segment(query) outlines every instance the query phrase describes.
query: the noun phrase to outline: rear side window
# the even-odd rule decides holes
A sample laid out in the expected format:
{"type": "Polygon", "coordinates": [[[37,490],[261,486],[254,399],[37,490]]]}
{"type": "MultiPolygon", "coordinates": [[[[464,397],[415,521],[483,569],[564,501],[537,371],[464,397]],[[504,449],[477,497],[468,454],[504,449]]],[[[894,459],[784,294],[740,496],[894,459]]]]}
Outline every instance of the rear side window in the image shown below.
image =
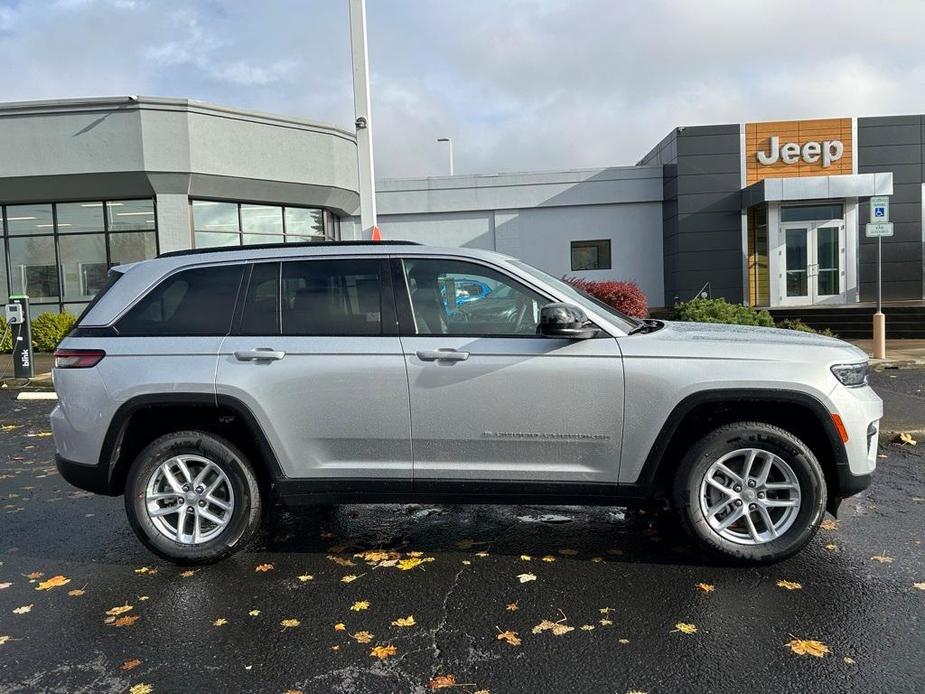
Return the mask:
{"type": "Polygon", "coordinates": [[[328,336],[366,336],[382,334],[381,308],[382,300],[380,269],[380,260],[346,259],[342,260],[320,260],[282,263],[281,284],[281,307],[282,331],[283,335],[328,336]]]}
{"type": "Polygon", "coordinates": [[[244,265],[231,265],[189,269],[177,273],[165,279],[132,308],[116,325],[118,333],[125,336],[205,336],[226,335],[229,331],[244,265]]]}
{"type": "Polygon", "coordinates": [[[80,314],[74,324],[79,325],[83,319],[89,312],[101,299],[118,281],[123,275],[123,273],[113,268],[108,271],[106,282],[80,314]]]}
{"type": "Polygon", "coordinates": [[[254,265],[249,281],[242,312],[240,334],[245,335],[279,335],[280,329],[280,298],[279,294],[280,280],[280,263],[262,263],[254,265]]]}

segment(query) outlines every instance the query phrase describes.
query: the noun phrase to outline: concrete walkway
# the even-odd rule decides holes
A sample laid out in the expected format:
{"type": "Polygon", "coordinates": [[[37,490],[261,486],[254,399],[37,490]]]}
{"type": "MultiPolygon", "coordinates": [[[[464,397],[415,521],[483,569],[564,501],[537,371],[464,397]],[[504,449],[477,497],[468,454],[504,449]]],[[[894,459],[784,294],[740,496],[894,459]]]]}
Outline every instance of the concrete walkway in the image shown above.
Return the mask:
{"type": "MultiPolygon", "coordinates": [[[[887,358],[883,360],[872,360],[872,365],[900,364],[907,365],[925,365],[925,340],[903,339],[887,340],[886,351],[887,358]]],[[[868,355],[872,355],[872,340],[847,340],[864,350],[868,355]]]]}

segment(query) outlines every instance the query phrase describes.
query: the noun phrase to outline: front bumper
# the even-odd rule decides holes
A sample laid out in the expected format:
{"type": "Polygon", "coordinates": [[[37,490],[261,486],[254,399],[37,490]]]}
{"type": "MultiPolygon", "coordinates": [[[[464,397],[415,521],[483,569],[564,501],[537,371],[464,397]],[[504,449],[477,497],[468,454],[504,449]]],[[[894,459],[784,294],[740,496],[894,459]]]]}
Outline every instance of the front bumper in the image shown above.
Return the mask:
{"type": "Polygon", "coordinates": [[[108,468],[97,464],[88,465],[69,460],[56,453],[55,459],[57,468],[61,476],[70,484],[81,489],[98,494],[113,496],[119,495],[111,489],[112,487],[108,468]]]}

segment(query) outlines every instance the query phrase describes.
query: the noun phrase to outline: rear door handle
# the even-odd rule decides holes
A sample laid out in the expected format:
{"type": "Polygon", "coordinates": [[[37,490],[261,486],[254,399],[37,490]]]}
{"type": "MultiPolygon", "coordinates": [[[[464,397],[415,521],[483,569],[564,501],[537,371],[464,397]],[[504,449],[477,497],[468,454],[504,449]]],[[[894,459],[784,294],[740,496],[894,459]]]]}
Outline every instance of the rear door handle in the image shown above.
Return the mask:
{"type": "Polygon", "coordinates": [[[416,352],[416,356],[423,361],[463,361],[467,360],[470,352],[460,351],[450,348],[442,348],[435,350],[424,350],[416,352]]]}
{"type": "Polygon", "coordinates": [[[257,348],[252,350],[236,351],[234,353],[235,358],[240,361],[259,361],[266,360],[270,361],[283,359],[286,353],[282,351],[277,351],[270,348],[257,348]]]}

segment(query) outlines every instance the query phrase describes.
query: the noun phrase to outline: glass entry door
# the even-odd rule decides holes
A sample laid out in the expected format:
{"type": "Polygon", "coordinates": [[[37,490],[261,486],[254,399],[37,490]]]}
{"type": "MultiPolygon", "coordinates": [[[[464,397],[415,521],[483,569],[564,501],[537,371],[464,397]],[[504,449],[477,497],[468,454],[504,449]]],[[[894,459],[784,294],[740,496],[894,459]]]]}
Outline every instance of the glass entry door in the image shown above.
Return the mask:
{"type": "Polygon", "coordinates": [[[805,304],[838,303],[843,300],[842,259],[844,248],[844,225],[840,220],[814,223],[804,222],[781,224],[784,254],[784,304],[796,305],[805,304]]]}

